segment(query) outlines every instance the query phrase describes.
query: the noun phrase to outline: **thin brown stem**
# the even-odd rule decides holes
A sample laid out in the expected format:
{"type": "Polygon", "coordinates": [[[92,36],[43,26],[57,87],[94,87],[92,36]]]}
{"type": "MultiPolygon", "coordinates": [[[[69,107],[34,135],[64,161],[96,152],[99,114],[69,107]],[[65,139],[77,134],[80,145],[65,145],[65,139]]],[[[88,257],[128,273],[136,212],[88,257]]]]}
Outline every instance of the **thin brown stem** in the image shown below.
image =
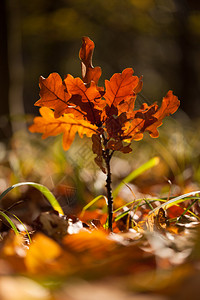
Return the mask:
{"type": "Polygon", "coordinates": [[[111,150],[107,148],[108,139],[106,138],[104,134],[102,134],[102,140],[104,148],[102,152],[102,155],[105,162],[106,168],[107,177],[106,179],[106,183],[105,188],[106,186],[107,193],[108,205],[107,203],[108,211],[108,228],[112,233],[113,229],[113,204],[112,189],[111,184],[112,182],[111,177],[111,173],[110,162],[112,157],[114,153],[114,150],[111,151],[111,150]]]}
{"type": "Polygon", "coordinates": [[[106,184],[105,186],[107,191],[108,207],[108,228],[112,233],[113,229],[112,223],[113,221],[113,202],[112,191],[111,182],[112,184],[111,176],[110,161],[113,154],[113,151],[111,154],[108,148],[104,151],[104,155],[103,155],[106,166],[107,176],[106,180],[106,184]]]}

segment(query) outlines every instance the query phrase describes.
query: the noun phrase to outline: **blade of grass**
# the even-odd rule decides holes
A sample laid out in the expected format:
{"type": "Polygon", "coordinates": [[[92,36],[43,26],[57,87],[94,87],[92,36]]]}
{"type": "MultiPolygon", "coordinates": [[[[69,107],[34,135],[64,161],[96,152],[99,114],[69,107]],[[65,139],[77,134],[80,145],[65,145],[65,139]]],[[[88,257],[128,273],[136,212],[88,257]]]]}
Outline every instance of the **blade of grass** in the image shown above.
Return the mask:
{"type": "Polygon", "coordinates": [[[152,207],[151,202],[146,199],[144,199],[145,202],[147,206],[149,206],[150,209],[153,210],[153,205],[152,207]]]}
{"type": "Polygon", "coordinates": [[[30,243],[32,243],[32,240],[28,231],[26,227],[23,223],[16,215],[9,212],[5,212],[11,214],[15,219],[16,217],[16,221],[17,219],[19,223],[24,227],[24,231],[25,231],[28,237],[30,243]]]}
{"type": "Polygon", "coordinates": [[[18,183],[13,185],[4,191],[0,196],[0,200],[13,189],[17,187],[19,187],[25,185],[30,185],[39,190],[47,199],[53,208],[53,209],[57,211],[62,215],[64,215],[64,213],[60,205],[54,196],[47,187],[44,186],[44,185],[32,182],[21,182],[23,183],[18,183]]]}
{"type": "MultiPolygon", "coordinates": [[[[115,210],[114,213],[115,213],[119,211],[125,207],[127,207],[133,203],[138,201],[138,205],[137,203],[136,208],[132,208],[136,210],[135,211],[140,207],[141,207],[146,204],[146,202],[142,203],[140,202],[145,200],[142,197],[141,199],[137,199],[128,203],[123,205],[115,210]]],[[[184,208],[184,212],[179,218],[183,215],[188,212],[191,215],[197,218],[198,219],[200,219],[200,218],[191,211],[190,210],[191,206],[198,200],[200,200],[199,196],[198,198],[195,197],[193,198],[190,199],[196,199],[195,202],[186,209],[187,208],[184,208]]],[[[162,206],[163,207],[166,205],[166,200],[167,199],[148,199],[148,202],[149,204],[152,203],[159,201],[161,202],[165,202],[162,206]]],[[[116,221],[120,219],[124,216],[129,213],[130,209],[126,209],[128,210],[124,211],[115,218],[115,222],[116,221]]],[[[177,221],[177,218],[174,218],[174,220],[172,219],[170,219],[170,222],[177,221]]],[[[176,204],[174,204],[178,206],[180,205],[176,204]]],[[[159,209],[161,206],[159,206],[158,208],[159,209]]],[[[148,213],[151,214],[151,213],[152,212],[148,213]]],[[[187,199],[188,201],[188,198],[187,199]]]]}
{"type": "Polygon", "coordinates": [[[178,223],[187,212],[189,212],[190,208],[199,200],[197,199],[195,199],[188,207],[188,208],[184,210],[184,211],[177,219],[176,223],[178,223]]]}
{"type": "MultiPolygon", "coordinates": [[[[172,206],[185,201],[185,200],[189,200],[188,199],[187,197],[191,197],[197,195],[195,194],[200,194],[200,191],[196,191],[188,193],[187,193],[180,196],[174,198],[162,204],[162,205],[155,208],[151,211],[149,213],[150,216],[153,212],[154,213],[161,208],[165,207],[165,209],[167,209],[172,206]]],[[[199,199],[200,201],[200,198],[199,199]]]]}
{"type": "MultiPolygon", "coordinates": [[[[118,208],[113,211],[113,213],[115,213],[122,209],[123,208],[128,206],[134,203],[134,201],[136,205],[137,201],[139,203],[135,206],[138,207],[142,206],[146,204],[146,202],[141,204],[140,205],[141,201],[145,201],[146,200],[143,198],[139,198],[124,204],[118,208]]],[[[166,202],[166,199],[156,198],[148,198],[150,199],[146,199],[147,200],[151,203],[153,203],[157,201],[164,202],[166,202]]]]}
{"type": "Polygon", "coordinates": [[[119,220],[125,216],[129,213],[130,209],[128,209],[128,210],[119,215],[115,218],[115,222],[119,220]]]}
{"type": "Polygon", "coordinates": [[[16,227],[12,220],[2,211],[0,211],[0,215],[9,223],[16,235],[20,234],[19,233],[19,232],[16,227]]]}
{"type": "Polygon", "coordinates": [[[85,211],[89,208],[100,199],[103,198],[104,198],[106,203],[107,203],[107,197],[103,195],[100,195],[96,197],[92,200],[86,205],[84,206],[81,212],[80,217],[82,217],[85,211]]]}
{"type": "MultiPolygon", "coordinates": [[[[114,213],[118,212],[119,211],[125,207],[129,206],[130,205],[134,202],[138,202],[138,203],[135,208],[134,206],[133,209],[134,210],[136,211],[138,208],[144,206],[142,205],[147,205],[146,201],[149,200],[148,201],[148,205],[155,202],[159,201],[162,202],[166,202],[166,199],[153,199],[149,198],[151,199],[146,199],[140,198],[123,205],[115,210],[114,213]],[[145,201],[144,203],[141,203],[141,201],[145,201]]],[[[124,211],[119,215],[115,218],[115,222],[116,221],[120,219],[124,216],[129,213],[130,209],[126,209],[128,210],[124,211]]]]}
{"type": "Polygon", "coordinates": [[[124,180],[120,182],[118,186],[117,186],[113,192],[113,198],[117,198],[116,197],[118,194],[123,185],[128,183],[146,171],[155,166],[159,163],[159,157],[154,157],[135,170],[130,173],[124,180]]]}

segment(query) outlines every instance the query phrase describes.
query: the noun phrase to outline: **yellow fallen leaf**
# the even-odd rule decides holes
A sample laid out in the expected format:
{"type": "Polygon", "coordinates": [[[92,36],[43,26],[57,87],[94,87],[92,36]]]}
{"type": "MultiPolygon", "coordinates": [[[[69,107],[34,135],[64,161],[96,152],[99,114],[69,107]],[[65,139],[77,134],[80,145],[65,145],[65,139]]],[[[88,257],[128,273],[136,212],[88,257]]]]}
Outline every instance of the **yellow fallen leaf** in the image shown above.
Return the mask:
{"type": "Polygon", "coordinates": [[[44,273],[48,272],[48,268],[53,268],[56,263],[56,261],[62,253],[62,250],[58,243],[57,243],[51,239],[44,235],[40,233],[37,233],[34,238],[25,258],[25,263],[29,272],[32,273],[44,273]]]}

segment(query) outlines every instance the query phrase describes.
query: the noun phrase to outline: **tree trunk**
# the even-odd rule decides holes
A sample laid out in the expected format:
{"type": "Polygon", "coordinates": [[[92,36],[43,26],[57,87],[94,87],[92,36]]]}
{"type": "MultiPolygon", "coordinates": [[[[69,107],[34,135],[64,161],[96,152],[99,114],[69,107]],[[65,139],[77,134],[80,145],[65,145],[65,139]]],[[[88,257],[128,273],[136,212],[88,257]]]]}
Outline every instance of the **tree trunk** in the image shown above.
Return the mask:
{"type": "Polygon", "coordinates": [[[11,127],[9,121],[9,102],[8,98],[9,92],[9,79],[8,58],[8,50],[7,29],[6,4],[6,0],[1,0],[0,3],[0,102],[1,106],[0,113],[0,138],[1,140],[7,138],[11,136],[11,127]]]}
{"type": "Polygon", "coordinates": [[[24,110],[23,99],[23,81],[24,71],[22,55],[22,35],[21,31],[20,10],[20,1],[18,0],[12,1],[14,0],[7,0],[8,18],[8,23],[9,27],[8,34],[8,57],[10,78],[9,97],[9,107],[11,119],[12,130],[13,132],[25,129],[24,114],[25,114],[24,110]]]}
{"type": "Polygon", "coordinates": [[[199,1],[183,1],[185,0],[180,1],[176,0],[177,7],[178,27],[178,32],[179,36],[178,40],[180,48],[181,54],[180,71],[181,93],[179,97],[181,100],[181,106],[184,111],[191,117],[198,117],[200,112],[199,103],[200,88],[199,86],[197,70],[195,58],[197,50],[195,44],[196,44],[195,37],[191,34],[191,30],[189,27],[188,22],[190,13],[192,10],[199,9],[200,6],[199,1]]]}

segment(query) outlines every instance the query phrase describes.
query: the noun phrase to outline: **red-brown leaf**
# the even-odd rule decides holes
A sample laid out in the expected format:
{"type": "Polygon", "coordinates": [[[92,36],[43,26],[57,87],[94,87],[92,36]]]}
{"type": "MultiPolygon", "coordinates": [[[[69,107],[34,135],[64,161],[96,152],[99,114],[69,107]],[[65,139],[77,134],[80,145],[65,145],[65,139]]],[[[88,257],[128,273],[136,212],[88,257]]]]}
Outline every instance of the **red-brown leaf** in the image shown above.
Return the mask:
{"type": "Polygon", "coordinates": [[[106,130],[109,138],[115,138],[120,139],[122,137],[123,131],[122,129],[127,121],[126,113],[125,112],[116,117],[112,116],[112,115],[108,118],[107,119],[105,123],[106,125],[106,130]]]}
{"type": "Polygon", "coordinates": [[[102,150],[101,139],[99,135],[97,134],[93,134],[92,137],[92,147],[93,153],[99,155],[97,156],[101,156],[102,154],[102,150]]]}
{"type": "Polygon", "coordinates": [[[103,163],[102,150],[101,139],[99,134],[93,134],[92,137],[92,147],[93,153],[97,155],[94,160],[96,164],[100,167],[103,172],[106,173],[105,167],[104,167],[103,163]]]}
{"type": "Polygon", "coordinates": [[[82,40],[82,46],[79,53],[79,57],[81,60],[81,64],[82,76],[83,80],[85,83],[89,83],[92,81],[94,81],[97,85],[102,72],[100,67],[93,67],[92,63],[92,59],[94,48],[94,42],[87,37],[83,37],[82,40]]]}
{"type": "Polygon", "coordinates": [[[131,150],[130,145],[131,144],[124,146],[122,141],[120,140],[116,141],[118,140],[110,140],[108,143],[107,147],[112,150],[119,151],[123,153],[128,153],[132,152],[132,148],[131,150]]]}

